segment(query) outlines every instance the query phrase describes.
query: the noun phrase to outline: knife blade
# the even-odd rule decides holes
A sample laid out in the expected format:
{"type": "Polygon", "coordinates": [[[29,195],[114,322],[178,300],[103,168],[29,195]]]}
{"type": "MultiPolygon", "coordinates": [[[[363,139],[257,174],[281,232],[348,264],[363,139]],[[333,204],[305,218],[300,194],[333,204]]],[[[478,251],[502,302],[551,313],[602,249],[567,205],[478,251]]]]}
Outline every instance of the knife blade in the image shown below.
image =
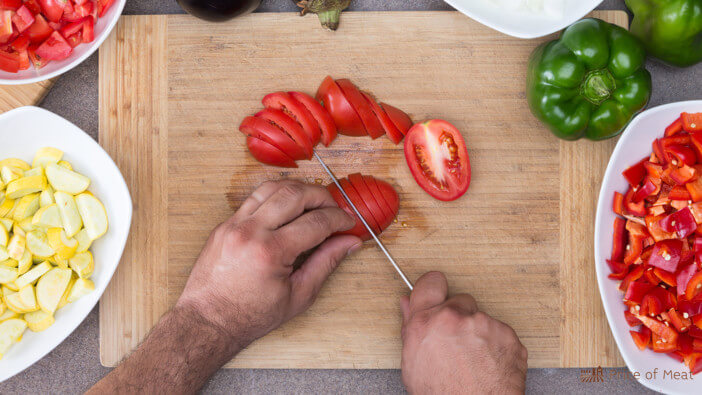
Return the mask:
{"type": "Polygon", "coordinates": [[[368,224],[357,208],[346,193],[329,167],[325,163],[315,150],[314,152],[314,156],[338,188],[346,201],[361,221],[380,249],[385,255],[402,279],[411,291],[413,290],[413,285],[392,257],[389,252],[368,224]]]}

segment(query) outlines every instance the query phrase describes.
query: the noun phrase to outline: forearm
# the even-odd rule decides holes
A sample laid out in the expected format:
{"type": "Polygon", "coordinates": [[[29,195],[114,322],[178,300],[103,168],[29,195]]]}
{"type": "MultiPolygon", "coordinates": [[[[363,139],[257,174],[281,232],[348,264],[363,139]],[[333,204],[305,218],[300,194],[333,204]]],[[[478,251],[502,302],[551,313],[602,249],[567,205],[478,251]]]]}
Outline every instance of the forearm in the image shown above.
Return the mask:
{"type": "Polygon", "coordinates": [[[193,393],[202,387],[209,377],[217,371],[220,367],[233,358],[240,348],[222,328],[217,327],[205,319],[194,308],[178,306],[164,315],[144,341],[125,361],[88,391],[88,393],[193,393]]]}

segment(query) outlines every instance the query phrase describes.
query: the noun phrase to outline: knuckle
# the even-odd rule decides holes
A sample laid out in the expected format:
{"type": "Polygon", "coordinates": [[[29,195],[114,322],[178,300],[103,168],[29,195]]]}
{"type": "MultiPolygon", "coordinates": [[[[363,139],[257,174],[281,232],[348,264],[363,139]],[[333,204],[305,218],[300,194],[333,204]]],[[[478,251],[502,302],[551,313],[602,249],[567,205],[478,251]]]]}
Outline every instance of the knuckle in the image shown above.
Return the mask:
{"type": "Polygon", "coordinates": [[[444,306],[438,311],[437,315],[437,319],[441,325],[445,325],[456,326],[461,322],[464,317],[459,311],[452,307],[448,306],[444,306]]]}
{"type": "Polygon", "coordinates": [[[330,219],[324,212],[320,210],[316,210],[309,213],[308,222],[309,220],[310,224],[316,228],[327,229],[331,228],[332,224],[330,219]]]}
{"type": "Polygon", "coordinates": [[[490,333],[491,329],[490,330],[492,319],[490,316],[485,313],[481,311],[479,311],[472,315],[470,321],[472,328],[477,334],[484,335],[490,333]]]}
{"type": "Polygon", "coordinates": [[[279,192],[283,198],[287,200],[296,201],[302,199],[304,193],[304,189],[303,185],[297,182],[289,182],[284,185],[280,188],[279,192]]]}

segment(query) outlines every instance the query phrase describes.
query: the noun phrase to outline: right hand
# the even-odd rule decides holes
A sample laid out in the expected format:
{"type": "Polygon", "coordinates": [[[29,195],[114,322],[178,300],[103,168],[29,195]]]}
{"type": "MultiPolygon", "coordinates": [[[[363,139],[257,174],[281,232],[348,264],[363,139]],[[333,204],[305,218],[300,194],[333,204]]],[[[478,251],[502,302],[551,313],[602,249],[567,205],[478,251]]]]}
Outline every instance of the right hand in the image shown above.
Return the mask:
{"type": "Polygon", "coordinates": [[[469,294],[460,294],[448,298],[448,285],[445,276],[439,272],[428,272],[418,280],[411,295],[402,298],[401,305],[403,316],[402,337],[403,341],[402,362],[402,377],[407,390],[412,394],[445,393],[490,393],[501,394],[524,393],[527,368],[527,351],[512,328],[478,310],[475,300],[469,294]]]}

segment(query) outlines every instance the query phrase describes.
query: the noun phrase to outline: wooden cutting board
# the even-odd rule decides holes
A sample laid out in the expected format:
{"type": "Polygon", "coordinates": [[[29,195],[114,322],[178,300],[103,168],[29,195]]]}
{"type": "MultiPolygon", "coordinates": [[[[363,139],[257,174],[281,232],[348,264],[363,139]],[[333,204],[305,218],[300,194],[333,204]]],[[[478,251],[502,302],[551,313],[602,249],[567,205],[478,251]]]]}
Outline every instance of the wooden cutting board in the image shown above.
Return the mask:
{"type": "Polygon", "coordinates": [[[0,113],[2,113],[18,107],[29,105],[38,105],[46,95],[57,78],[43,81],[37,83],[21,85],[10,85],[0,86],[0,113]]]}
{"type": "MultiPolygon", "coordinates": [[[[132,231],[121,263],[100,304],[101,363],[112,367],[133,350],[182,291],[191,267],[212,228],[227,218],[261,181],[283,177],[330,182],[316,162],[301,162],[299,169],[282,169],[260,165],[247,152],[238,125],[244,117],[259,110],[261,97],[276,90],[301,90],[313,93],[325,75],[350,78],[359,86],[409,113],[415,121],[438,117],[449,120],[462,131],[470,151],[473,180],[467,195],[453,203],[435,201],[417,186],[406,167],[401,147],[381,139],[339,137],[330,148],[319,147],[319,152],[339,176],[358,171],[387,180],[400,192],[401,204],[398,220],[381,237],[413,281],[430,269],[447,273],[452,293],[472,292],[482,309],[513,326],[528,349],[530,367],[618,366],[623,364],[609,331],[595,281],[592,238],[597,190],[614,142],[562,142],[554,137],[530,115],[525,98],[525,72],[528,55],[541,40],[521,40],[502,35],[456,12],[347,12],[338,32],[322,31],[315,18],[301,18],[294,14],[254,14],[222,24],[209,24],[187,16],[125,16],[100,50],[100,142],[119,165],[131,190],[135,210],[132,231]]],[[[252,345],[227,366],[251,368],[400,368],[400,297],[408,291],[374,243],[366,243],[364,250],[343,263],[324,288],[316,304],[306,313],[252,345]]],[[[625,26],[628,18],[624,12],[596,12],[595,15],[625,26]]]]}

